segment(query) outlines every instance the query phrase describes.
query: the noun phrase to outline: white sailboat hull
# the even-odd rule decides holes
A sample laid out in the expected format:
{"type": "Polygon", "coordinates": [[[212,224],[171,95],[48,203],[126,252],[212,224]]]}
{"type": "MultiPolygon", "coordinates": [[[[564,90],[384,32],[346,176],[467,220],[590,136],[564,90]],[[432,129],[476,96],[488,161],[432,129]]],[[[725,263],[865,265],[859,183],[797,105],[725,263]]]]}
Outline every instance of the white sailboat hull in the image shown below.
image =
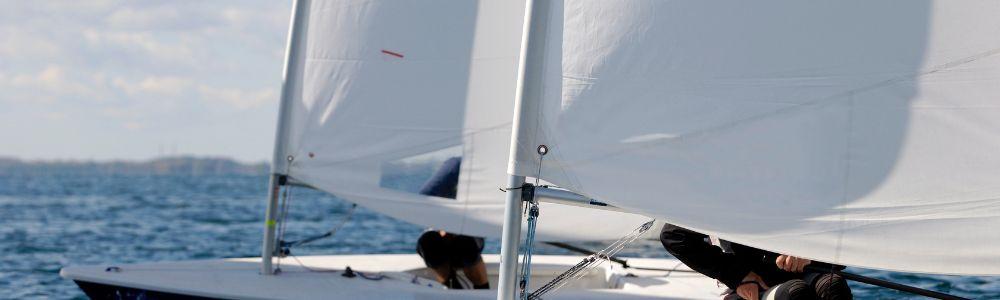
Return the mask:
{"type": "MultiPolygon", "coordinates": [[[[73,266],[62,269],[60,275],[78,283],[91,298],[133,298],[156,299],[184,298],[249,299],[496,299],[496,290],[449,290],[427,278],[428,271],[419,256],[410,254],[306,256],[282,259],[280,266],[282,272],[275,276],[263,276],[259,274],[260,258],[243,258],[117,265],[73,266]],[[342,274],[348,266],[365,276],[346,277],[342,274]]],[[[583,277],[544,297],[547,299],[717,299],[724,289],[714,280],[696,273],[685,272],[688,268],[674,259],[651,259],[631,258],[629,264],[640,267],[675,269],[682,272],[653,271],[623,268],[614,264],[605,263],[583,277]]],[[[533,257],[531,286],[533,290],[580,261],[581,257],[537,255],[533,257]]],[[[483,255],[490,277],[491,284],[495,289],[499,262],[499,255],[483,255]]]]}

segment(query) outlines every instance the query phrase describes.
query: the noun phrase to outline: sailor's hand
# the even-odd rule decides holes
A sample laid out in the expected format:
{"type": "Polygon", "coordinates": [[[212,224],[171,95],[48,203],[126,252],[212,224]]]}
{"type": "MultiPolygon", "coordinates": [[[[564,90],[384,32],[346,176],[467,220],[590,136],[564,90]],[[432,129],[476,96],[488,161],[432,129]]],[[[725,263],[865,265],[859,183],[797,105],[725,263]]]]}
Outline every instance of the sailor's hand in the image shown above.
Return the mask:
{"type": "Polygon", "coordinates": [[[753,272],[749,272],[743,279],[741,283],[736,290],[737,294],[742,298],[748,300],[759,300],[759,293],[761,290],[765,290],[769,288],[764,282],[761,277],[753,272]]]}
{"type": "Polygon", "coordinates": [[[811,260],[787,255],[779,255],[775,262],[777,267],[785,271],[790,272],[801,273],[807,265],[811,264],[811,260]]]}

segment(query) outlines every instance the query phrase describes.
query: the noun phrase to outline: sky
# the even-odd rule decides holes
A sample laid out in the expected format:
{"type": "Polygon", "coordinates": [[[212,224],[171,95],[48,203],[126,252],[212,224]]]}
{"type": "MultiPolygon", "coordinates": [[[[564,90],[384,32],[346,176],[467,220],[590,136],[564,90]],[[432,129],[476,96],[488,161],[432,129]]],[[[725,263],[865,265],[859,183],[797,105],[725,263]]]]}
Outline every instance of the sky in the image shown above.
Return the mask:
{"type": "Polygon", "coordinates": [[[291,1],[274,0],[206,1],[48,1],[6,1],[0,13],[0,157],[12,157],[30,160],[141,160],[166,155],[224,156],[247,162],[267,161],[273,149],[274,133],[291,1]]]}

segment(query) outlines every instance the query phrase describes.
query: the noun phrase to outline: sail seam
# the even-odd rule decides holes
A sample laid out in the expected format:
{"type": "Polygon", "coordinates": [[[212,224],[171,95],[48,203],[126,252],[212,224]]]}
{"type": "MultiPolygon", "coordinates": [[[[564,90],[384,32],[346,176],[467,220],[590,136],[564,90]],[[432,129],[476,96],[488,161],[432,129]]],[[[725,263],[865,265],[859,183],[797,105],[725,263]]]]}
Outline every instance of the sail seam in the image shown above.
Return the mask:
{"type": "MultiPolygon", "coordinates": [[[[437,144],[460,140],[464,137],[485,132],[506,128],[509,123],[505,123],[503,124],[474,131],[469,131],[457,136],[450,136],[443,138],[430,141],[422,144],[410,145],[406,148],[392,151],[373,153],[369,155],[347,158],[339,160],[326,161],[322,163],[314,163],[309,165],[320,167],[326,167],[345,163],[349,163],[366,158],[375,158],[400,153],[405,153],[415,148],[426,147],[437,144]]],[[[450,145],[454,147],[458,145],[450,145]]]]}
{"type": "MultiPolygon", "coordinates": [[[[853,123],[854,119],[855,99],[853,94],[848,96],[847,123],[844,151],[844,173],[842,185],[842,191],[840,207],[845,207],[849,200],[850,190],[850,183],[852,159],[852,139],[854,131],[853,123]]],[[[838,209],[839,218],[836,242],[835,246],[833,264],[839,264],[842,251],[843,241],[844,234],[846,230],[846,212],[842,209],[838,209]]]]}
{"type": "Polygon", "coordinates": [[[466,143],[468,151],[463,153],[462,163],[463,165],[460,170],[464,168],[467,171],[465,175],[464,186],[465,195],[462,200],[463,204],[463,210],[461,223],[459,229],[463,233],[465,233],[465,227],[468,216],[468,206],[470,201],[469,196],[470,198],[471,183],[474,158],[474,151],[473,151],[475,135],[473,134],[468,136],[468,143],[466,143]],[[468,155],[468,158],[463,156],[468,155]]]}
{"type": "Polygon", "coordinates": [[[649,142],[627,147],[600,155],[572,162],[576,164],[583,164],[602,159],[625,154],[629,152],[669,143],[679,143],[701,137],[735,128],[739,125],[765,120],[773,117],[797,112],[809,108],[819,107],[843,101],[858,94],[870,92],[905,81],[912,80],[966,64],[995,55],[1000,54],[1000,47],[974,55],[965,57],[939,65],[925,71],[880,81],[869,85],[838,93],[819,99],[757,115],[737,120],[709,128],[680,134],[670,139],[649,142]]]}

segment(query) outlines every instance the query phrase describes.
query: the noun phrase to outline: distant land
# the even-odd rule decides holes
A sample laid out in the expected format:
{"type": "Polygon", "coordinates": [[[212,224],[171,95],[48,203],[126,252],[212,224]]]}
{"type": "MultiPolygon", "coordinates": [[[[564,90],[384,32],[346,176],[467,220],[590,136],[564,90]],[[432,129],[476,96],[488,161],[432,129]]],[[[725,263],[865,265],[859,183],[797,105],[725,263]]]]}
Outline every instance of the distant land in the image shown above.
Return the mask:
{"type": "Polygon", "coordinates": [[[239,162],[229,158],[211,157],[178,156],[157,158],[145,161],[110,161],[106,162],[84,161],[26,161],[14,158],[6,158],[0,157],[0,175],[41,175],[54,174],[77,175],[184,175],[193,176],[216,175],[265,175],[269,170],[269,164],[264,162],[249,164],[239,162]]]}

